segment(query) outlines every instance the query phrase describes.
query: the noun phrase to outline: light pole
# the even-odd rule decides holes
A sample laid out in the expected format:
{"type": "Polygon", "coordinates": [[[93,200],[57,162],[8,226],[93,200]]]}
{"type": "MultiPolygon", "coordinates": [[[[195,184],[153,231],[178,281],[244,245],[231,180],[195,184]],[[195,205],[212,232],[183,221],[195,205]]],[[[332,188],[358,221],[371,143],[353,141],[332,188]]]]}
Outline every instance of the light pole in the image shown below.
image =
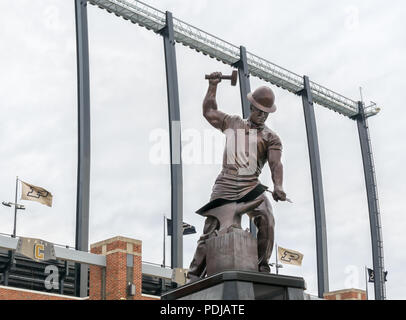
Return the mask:
{"type": "Polygon", "coordinates": [[[272,263],[268,264],[272,267],[275,266],[277,276],[279,273],[279,268],[283,268],[283,265],[278,263],[278,247],[276,243],[275,244],[275,263],[272,263]]]}
{"type": "Polygon", "coordinates": [[[276,271],[277,276],[279,273],[279,269],[284,267],[283,266],[282,264],[273,263],[268,264],[272,267],[274,267],[275,265],[276,271]]]}
{"type": "Polygon", "coordinates": [[[10,207],[14,206],[14,224],[12,237],[15,238],[16,236],[16,232],[17,214],[17,210],[25,210],[25,209],[24,205],[18,204],[17,201],[18,183],[18,177],[16,177],[16,186],[15,197],[15,201],[14,203],[10,202],[6,202],[4,201],[1,203],[5,206],[10,207]]]}
{"type": "Polygon", "coordinates": [[[1,203],[5,206],[10,207],[14,206],[15,207],[14,214],[14,224],[12,237],[15,238],[16,236],[16,230],[17,214],[17,210],[25,210],[25,209],[24,205],[19,204],[10,202],[6,202],[4,201],[1,203]]]}

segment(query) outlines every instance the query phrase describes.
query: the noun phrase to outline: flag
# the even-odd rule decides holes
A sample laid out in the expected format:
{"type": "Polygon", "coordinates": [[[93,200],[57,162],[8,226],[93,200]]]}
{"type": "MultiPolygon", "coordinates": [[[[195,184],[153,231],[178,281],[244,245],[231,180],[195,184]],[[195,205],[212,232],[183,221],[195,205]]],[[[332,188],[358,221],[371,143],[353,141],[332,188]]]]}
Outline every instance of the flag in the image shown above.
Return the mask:
{"type": "Polygon", "coordinates": [[[375,279],[374,272],[375,271],[369,268],[367,268],[368,274],[368,282],[372,282],[373,283],[375,279]]]}
{"type": "Polygon", "coordinates": [[[23,181],[21,181],[22,186],[22,190],[21,199],[23,200],[27,200],[36,201],[41,203],[50,207],[52,206],[52,197],[53,197],[51,193],[43,188],[32,185],[27,183],[23,181]]]}
{"type": "MultiPolygon", "coordinates": [[[[375,281],[374,270],[369,268],[367,268],[368,274],[368,282],[372,282],[373,283],[375,281]]],[[[388,272],[386,271],[384,271],[384,282],[388,281],[387,280],[387,276],[388,272]]]]}
{"type": "Polygon", "coordinates": [[[278,250],[277,255],[278,253],[278,259],[281,263],[294,265],[301,266],[303,258],[303,254],[297,251],[292,250],[283,248],[278,246],[278,250]]]}
{"type": "MultiPolygon", "coordinates": [[[[183,235],[187,235],[196,233],[196,231],[195,227],[191,225],[184,222],[183,223],[183,235]]],[[[167,232],[168,236],[172,236],[172,220],[167,218],[167,232]]]]}

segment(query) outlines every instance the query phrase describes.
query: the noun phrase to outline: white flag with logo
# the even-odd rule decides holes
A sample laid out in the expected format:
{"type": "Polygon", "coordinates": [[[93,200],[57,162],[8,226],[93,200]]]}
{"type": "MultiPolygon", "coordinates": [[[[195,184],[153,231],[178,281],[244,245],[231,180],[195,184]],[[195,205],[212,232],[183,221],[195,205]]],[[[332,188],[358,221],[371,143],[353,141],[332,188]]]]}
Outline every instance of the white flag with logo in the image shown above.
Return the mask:
{"type": "Polygon", "coordinates": [[[303,258],[303,254],[297,251],[283,248],[278,246],[278,259],[281,263],[294,265],[301,266],[303,258]]]}
{"type": "Polygon", "coordinates": [[[52,194],[48,191],[41,187],[35,186],[22,181],[21,182],[22,186],[22,190],[21,199],[24,200],[36,201],[41,203],[50,207],[52,206],[52,194]]]}

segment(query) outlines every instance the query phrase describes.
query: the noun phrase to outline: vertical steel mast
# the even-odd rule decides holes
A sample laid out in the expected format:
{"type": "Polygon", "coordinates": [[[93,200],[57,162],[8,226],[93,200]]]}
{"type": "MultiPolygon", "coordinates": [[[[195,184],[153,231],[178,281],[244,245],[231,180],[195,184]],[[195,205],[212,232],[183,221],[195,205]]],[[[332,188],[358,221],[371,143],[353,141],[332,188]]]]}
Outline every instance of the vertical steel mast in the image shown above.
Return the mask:
{"type": "MultiPolygon", "coordinates": [[[[238,68],[239,81],[240,89],[241,102],[242,108],[243,118],[246,119],[250,116],[250,104],[247,98],[247,94],[251,91],[250,85],[250,81],[249,77],[250,77],[247,60],[246,48],[244,46],[240,46],[240,58],[233,66],[238,68]]],[[[252,219],[250,219],[250,231],[255,237],[257,233],[257,229],[252,219]]]]}
{"type": "Polygon", "coordinates": [[[243,118],[246,119],[250,116],[250,104],[247,98],[247,94],[251,91],[250,86],[250,82],[249,77],[250,77],[248,68],[247,59],[246,49],[244,46],[240,46],[240,59],[233,65],[238,68],[239,81],[240,87],[241,102],[242,106],[243,118]]]}
{"type": "Polygon", "coordinates": [[[311,170],[313,197],[315,219],[316,239],[317,266],[318,286],[318,297],[323,298],[324,293],[329,292],[328,269],[327,242],[327,237],[325,211],[320,158],[317,131],[312,94],[310,88],[310,82],[308,77],[304,75],[304,88],[301,92],[307,136],[309,154],[311,170]]]}
{"type": "Polygon", "coordinates": [[[182,227],[183,215],[183,187],[182,172],[181,149],[181,134],[180,117],[177,70],[176,57],[173,23],[172,13],[167,11],[166,14],[166,26],[160,32],[163,37],[164,45],[167,86],[168,108],[170,139],[171,173],[171,220],[173,233],[171,239],[171,268],[183,268],[183,231],[182,227]]]}
{"type": "Polygon", "coordinates": [[[374,277],[375,300],[383,300],[386,298],[386,294],[384,274],[384,258],[382,232],[379,203],[378,198],[376,178],[368,124],[367,118],[365,115],[364,103],[358,101],[359,113],[356,117],[362,156],[368,204],[371,236],[374,277]]]}
{"type": "MultiPolygon", "coordinates": [[[[89,195],[90,173],[90,98],[89,75],[89,61],[88,38],[87,13],[87,0],[75,0],[76,35],[77,53],[77,84],[78,106],[78,160],[77,183],[76,231],[75,248],[81,251],[88,251],[89,239],[89,195]]],[[[75,287],[76,295],[82,297],[87,296],[88,282],[88,266],[83,264],[76,264],[75,269],[75,287]]]]}

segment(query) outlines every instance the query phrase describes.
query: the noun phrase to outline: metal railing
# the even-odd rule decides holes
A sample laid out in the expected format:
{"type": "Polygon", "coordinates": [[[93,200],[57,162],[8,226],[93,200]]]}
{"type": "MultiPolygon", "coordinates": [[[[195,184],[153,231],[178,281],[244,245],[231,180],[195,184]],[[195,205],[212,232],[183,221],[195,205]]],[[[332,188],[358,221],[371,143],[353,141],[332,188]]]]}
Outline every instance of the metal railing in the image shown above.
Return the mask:
{"type": "MultiPolygon", "coordinates": [[[[173,17],[174,31],[174,37],[176,41],[195,50],[218,60],[226,64],[232,65],[240,60],[240,52],[239,47],[232,44],[191,25],[173,17]]],[[[156,9],[140,1],[132,0],[89,0],[90,3],[118,16],[144,27],[157,33],[166,26],[165,12],[156,9]]],[[[303,77],[251,53],[247,51],[247,57],[248,69],[250,74],[273,84],[290,92],[297,94],[304,88],[303,81],[303,77]]],[[[310,86],[312,93],[314,102],[325,107],[351,118],[359,113],[357,102],[331,90],[314,82],[310,82],[310,86]]],[[[380,108],[373,108],[366,111],[366,116],[373,116],[379,112],[380,108]]]]}

